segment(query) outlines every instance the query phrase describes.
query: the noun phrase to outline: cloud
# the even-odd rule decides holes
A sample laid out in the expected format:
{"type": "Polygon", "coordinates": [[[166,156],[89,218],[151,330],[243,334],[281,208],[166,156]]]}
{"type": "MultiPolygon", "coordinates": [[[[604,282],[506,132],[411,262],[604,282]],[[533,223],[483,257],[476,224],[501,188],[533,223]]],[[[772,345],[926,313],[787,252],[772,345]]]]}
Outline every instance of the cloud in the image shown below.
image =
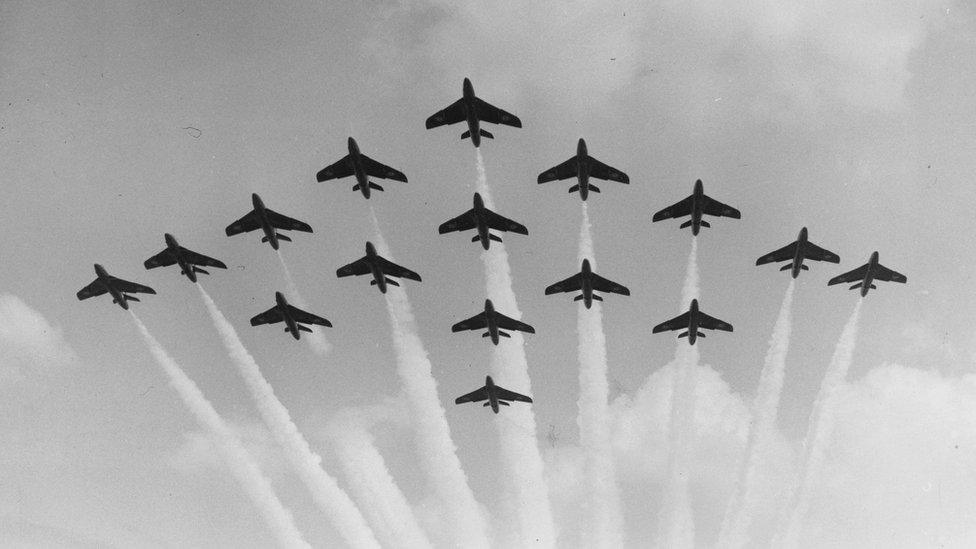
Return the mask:
{"type": "MultiPolygon", "coordinates": [[[[241,422],[227,421],[228,426],[239,440],[251,458],[265,474],[278,473],[286,469],[286,464],[268,429],[260,422],[251,421],[241,422]]],[[[209,435],[202,431],[196,430],[183,433],[184,442],[172,451],[168,458],[169,464],[177,470],[198,473],[224,469],[225,465],[215,448],[209,435]]]]}
{"type": "Polygon", "coordinates": [[[63,337],[60,328],[51,325],[42,315],[16,296],[3,293],[0,297],[0,386],[9,387],[16,386],[30,378],[37,377],[46,377],[58,369],[70,367],[80,362],[78,356],[63,337]]]}

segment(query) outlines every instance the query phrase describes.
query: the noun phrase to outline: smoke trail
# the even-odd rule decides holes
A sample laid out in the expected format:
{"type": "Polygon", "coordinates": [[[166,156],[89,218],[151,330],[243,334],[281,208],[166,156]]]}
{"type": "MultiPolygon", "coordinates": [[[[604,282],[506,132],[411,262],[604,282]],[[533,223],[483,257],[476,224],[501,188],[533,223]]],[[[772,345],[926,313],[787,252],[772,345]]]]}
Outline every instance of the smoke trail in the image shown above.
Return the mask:
{"type": "MultiPolygon", "coordinates": [[[[333,347],[322,332],[323,327],[317,327],[312,333],[306,333],[304,338],[308,343],[313,352],[320,356],[327,356],[331,351],[333,347]]],[[[282,267],[285,276],[286,284],[288,288],[289,296],[293,298],[295,303],[299,308],[307,310],[308,305],[299,291],[292,275],[280,251],[276,250],[277,255],[282,267]]]]}
{"type": "MultiPolygon", "coordinates": [[[[453,543],[458,547],[489,547],[487,522],[476,502],[458,458],[445,413],[437,393],[437,385],[432,373],[432,367],[418,332],[410,303],[404,290],[393,287],[385,294],[396,352],[397,368],[417,429],[419,456],[438,498],[444,505],[452,531],[453,543]]],[[[372,218],[377,237],[377,252],[388,259],[394,260],[379,229],[378,221],[373,213],[372,218]]]]}
{"type": "Polygon", "coordinates": [[[296,528],[291,514],[278,499],[270,483],[247,453],[238,438],[223,420],[202,393],[198,387],[152,335],[138,317],[130,310],[133,319],[156,361],[170,378],[170,383],[201,425],[209,434],[212,442],[225,463],[242,486],[252,501],[258,508],[282,547],[310,547],[296,528]]]}
{"type": "Polygon", "coordinates": [[[840,336],[823,381],[812,411],[805,441],[806,453],[803,467],[799,483],[792,499],[792,505],[786,509],[790,512],[783,540],[783,547],[794,547],[798,545],[802,522],[809,509],[811,491],[821,473],[827,445],[833,429],[833,410],[835,406],[838,390],[844,383],[851,363],[856,340],[859,316],[863,298],[860,298],[856,305],[840,336]]]}
{"type": "Polygon", "coordinates": [[[398,399],[381,405],[364,408],[347,409],[339,413],[331,420],[328,433],[334,442],[335,449],[354,496],[361,505],[383,544],[388,547],[400,547],[423,548],[431,547],[431,543],[419,525],[409,504],[392,477],[382,456],[374,444],[374,439],[369,430],[372,425],[380,421],[396,419],[402,402],[398,399]]]}
{"type": "MultiPolygon", "coordinates": [[[[505,411],[504,421],[496,421],[500,434],[502,459],[506,466],[510,486],[516,494],[519,528],[524,546],[547,547],[556,544],[556,534],[544,472],[544,466],[538,446],[535,417],[531,406],[513,406],[505,411]]],[[[514,293],[507,253],[503,243],[495,243],[481,255],[485,266],[487,291],[497,309],[519,320],[521,315],[514,293]]],[[[491,363],[491,369],[497,381],[512,390],[531,395],[531,386],[522,333],[512,332],[510,341],[494,348],[491,363]]],[[[483,157],[478,149],[477,153],[478,189],[488,208],[494,207],[487,183],[483,157]]]]}
{"type": "MultiPolygon", "coordinates": [[[[675,367],[671,395],[671,410],[668,429],[669,450],[668,459],[668,475],[665,481],[663,502],[660,519],[661,545],[668,547],[695,547],[695,530],[691,505],[689,485],[689,464],[692,457],[691,446],[694,435],[694,423],[696,372],[699,361],[698,349],[679,340],[675,357],[675,367]]],[[[697,298],[700,290],[697,260],[697,238],[693,237],[682,295],[681,311],[687,310],[692,299],[697,298]]]]}
{"type": "Polygon", "coordinates": [[[753,405],[752,415],[741,473],[735,492],[728,505],[719,538],[718,546],[736,548],[745,546],[749,542],[748,533],[757,504],[756,496],[762,459],[775,431],[783,383],[785,366],[791,330],[791,311],[796,279],[791,279],[785,295],[773,330],[753,405]]]}
{"type": "MultiPolygon", "coordinates": [[[[586,547],[624,547],[623,522],[618,488],[616,482],[610,432],[609,393],[607,374],[606,338],[603,328],[601,304],[595,301],[590,310],[578,306],[578,325],[580,371],[579,376],[580,390],[578,423],[580,431],[580,443],[586,455],[584,478],[590,482],[588,497],[584,501],[584,505],[590,505],[592,519],[591,528],[584,532],[582,545],[586,547]]],[[[587,204],[583,201],[578,263],[589,258],[592,269],[596,266],[587,204]]]]}
{"type": "Polygon", "coordinates": [[[317,505],[333,522],[341,536],[349,546],[378,549],[379,545],[358,509],[336,482],[321,466],[321,457],[314,452],[291,419],[288,411],[275,395],[273,389],[263,376],[258,365],[240,340],[236,332],[201,285],[196,285],[229,354],[237,366],[263,419],[292,466],[311,493],[317,505]]]}

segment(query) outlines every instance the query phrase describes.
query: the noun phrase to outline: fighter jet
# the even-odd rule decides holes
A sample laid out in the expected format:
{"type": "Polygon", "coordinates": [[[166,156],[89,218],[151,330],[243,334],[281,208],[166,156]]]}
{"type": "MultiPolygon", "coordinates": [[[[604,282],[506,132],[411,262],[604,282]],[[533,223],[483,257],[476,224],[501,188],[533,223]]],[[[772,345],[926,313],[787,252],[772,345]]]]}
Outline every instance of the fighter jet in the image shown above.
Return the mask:
{"type": "Polygon", "coordinates": [[[653,328],[652,333],[658,333],[664,331],[672,331],[687,328],[687,330],[679,334],[678,338],[687,337],[690,344],[694,345],[697,337],[705,337],[705,334],[698,330],[699,328],[732,332],[733,326],[723,321],[710,316],[703,312],[699,311],[697,299],[693,299],[691,303],[689,311],[658,325],[653,328]]]}
{"type": "Polygon", "coordinates": [[[482,337],[490,337],[493,344],[498,345],[500,336],[508,338],[512,337],[501,329],[531,333],[535,333],[534,327],[509,317],[496,311],[490,299],[486,299],[483,311],[468,319],[457,323],[452,326],[452,333],[467,330],[479,330],[488,328],[482,337]]]}
{"type": "Polygon", "coordinates": [[[622,285],[604,278],[592,272],[589,260],[583,259],[580,272],[566,279],[551,285],[545,289],[545,296],[560,292],[573,292],[579,290],[583,291],[580,295],[574,298],[574,301],[583,301],[586,308],[590,308],[593,300],[603,301],[602,297],[593,293],[595,291],[614,293],[627,296],[631,295],[629,289],[622,285]]]}
{"type": "Polygon", "coordinates": [[[828,286],[840,283],[858,282],[850,287],[851,290],[860,288],[860,296],[865,297],[870,289],[876,289],[873,281],[887,281],[903,283],[907,283],[907,277],[884,266],[879,263],[879,255],[876,250],[871,255],[868,263],[858,268],[833,278],[828,282],[828,286]]]}
{"type": "Polygon", "coordinates": [[[291,334],[296,340],[300,339],[300,331],[310,332],[313,330],[301,324],[313,324],[332,328],[331,322],[326,319],[299,309],[289,304],[281,292],[275,292],[276,305],[266,311],[255,316],[249,321],[253,327],[265,324],[272,324],[284,321],[286,325],[284,331],[291,334]]]}
{"type": "Polygon", "coordinates": [[[809,270],[808,266],[803,264],[804,258],[819,261],[825,261],[833,263],[839,263],[839,256],[814,244],[808,240],[808,230],[804,226],[799,233],[797,240],[781,248],[759,258],[756,262],[757,266],[773,262],[790,261],[781,267],[780,271],[790,270],[793,278],[797,278],[801,270],[809,270]]]}
{"type": "Polygon", "coordinates": [[[629,177],[624,173],[588,155],[585,141],[580,137],[576,155],[568,160],[538,175],[538,184],[575,177],[578,179],[578,184],[569,187],[569,194],[578,190],[583,201],[587,199],[590,190],[596,193],[601,193],[599,188],[589,183],[589,178],[593,177],[606,180],[629,184],[629,177]]]}
{"type": "Polygon", "coordinates": [[[376,161],[361,153],[354,138],[348,137],[348,154],[333,164],[319,171],[316,176],[318,182],[323,182],[332,179],[337,179],[355,175],[357,182],[352,191],[360,190],[366,199],[370,199],[370,189],[384,191],[383,187],[368,180],[368,176],[391,179],[407,183],[407,178],[403,173],[376,161]]]}
{"type": "Polygon", "coordinates": [[[509,406],[509,401],[516,401],[532,403],[532,399],[530,397],[513,392],[494,384],[491,376],[486,376],[486,381],[484,386],[472,392],[457,398],[454,403],[459,404],[470,402],[479,402],[485,400],[489,401],[482,406],[486,407],[490,406],[493,412],[497,414],[499,411],[499,405],[509,406]]]}
{"type": "Polygon", "coordinates": [[[279,250],[279,241],[292,241],[289,237],[278,233],[275,229],[286,230],[294,230],[312,233],[312,229],[308,224],[283,215],[265,207],[259,195],[255,193],[252,196],[253,210],[227,227],[225,233],[229,236],[258,229],[262,229],[265,235],[261,242],[268,242],[274,250],[279,250]]]}
{"type": "Polygon", "coordinates": [[[366,255],[358,260],[337,269],[337,277],[356,275],[372,274],[373,279],[369,284],[378,286],[381,293],[386,293],[387,285],[399,286],[400,284],[386,276],[406,278],[420,282],[421,278],[419,274],[394,263],[377,254],[375,248],[371,243],[366,242],[366,255]]]}
{"type": "Polygon", "coordinates": [[[485,207],[480,193],[474,193],[473,208],[458,216],[440,225],[438,230],[440,234],[456,231],[460,232],[472,229],[477,229],[478,234],[471,239],[472,243],[480,240],[483,248],[488,251],[491,240],[502,242],[501,238],[488,232],[490,228],[501,231],[509,231],[524,235],[528,234],[526,227],[512,220],[502,216],[485,207]]]}
{"type": "Polygon", "coordinates": [[[702,182],[699,178],[695,183],[692,195],[656,213],[653,217],[653,222],[671,218],[676,218],[691,215],[691,219],[683,224],[678,228],[692,227],[693,235],[697,235],[701,227],[711,227],[707,221],[702,220],[702,215],[724,216],[738,219],[742,216],[738,210],[704,195],[702,182]]]}
{"type": "Polygon", "coordinates": [[[94,281],[76,293],[78,299],[83,300],[107,293],[111,294],[114,303],[119,304],[123,309],[128,310],[128,301],[141,301],[128,293],[139,293],[156,294],[155,290],[149,287],[114,277],[108,274],[106,270],[99,264],[93,264],[97,277],[94,281]]]}
{"type": "Polygon", "coordinates": [[[143,262],[146,269],[173,265],[178,264],[181,270],[180,274],[188,277],[191,282],[197,282],[196,273],[209,274],[206,270],[199,268],[197,265],[226,269],[226,265],[218,260],[181,247],[170,233],[165,233],[164,237],[167,248],[143,262]]]}
{"type": "Polygon", "coordinates": [[[468,130],[461,134],[461,139],[471,138],[474,147],[480,147],[480,137],[493,138],[492,134],[479,127],[480,121],[496,124],[503,124],[519,128],[523,127],[521,121],[515,116],[486,102],[475,95],[470,79],[465,78],[463,82],[463,97],[442,110],[437,112],[426,120],[426,128],[430,129],[444,125],[454,124],[463,121],[467,122],[468,130]]]}

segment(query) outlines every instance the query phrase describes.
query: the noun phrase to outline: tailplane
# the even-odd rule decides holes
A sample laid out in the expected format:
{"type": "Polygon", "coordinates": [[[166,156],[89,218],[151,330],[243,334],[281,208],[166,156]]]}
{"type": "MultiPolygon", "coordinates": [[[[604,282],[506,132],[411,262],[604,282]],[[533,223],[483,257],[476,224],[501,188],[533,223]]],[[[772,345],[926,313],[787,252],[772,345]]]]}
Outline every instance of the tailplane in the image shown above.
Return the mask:
{"type": "Polygon", "coordinates": [[[483,129],[479,129],[479,131],[481,136],[486,138],[493,139],[493,135],[489,132],[483,129]]]}
{"type": "Polygon", "coordinates": [[[596,186],[592,184],[589,184],[588,186],[590,190],[591,191],[595,193],[601,193],[601,190],[596,186]]]}
{"type": "Polygon", "coordinates": [[[710,227],[710,224],[706,221],[702,220],[701,222],[700,220],[700,226],[708,228],[710,227]]]}
{"type": "Polygon", "coordinates": [[[793,265],[792,263],[788,263],[779,269],[781,270],[779,271],[785,271],[791,269],[793,265]]]}
{"type": "Polygon", "coordinates": [[[690,220],[686,222],[685,222],[682,224],[680,226],[681,229],[686,228],[692,226],[693,222],[690,220]]]}
{"type": "Polygon", "coordinates": [[[470,131],[466,131],[461,134],[461,138],[462,140],[471,137],[471,133],[470,131]]]}
{"type": "Polygon", "coordinates": [[[489,234],[489,238],[490,240],[498,242],[502,242],[502,239],[499,237],[493,234],[489,234]]]}
{"type": "Polygon", "coordinates": [[[578,184],[570,186],[567,192],[571,193],[579,191],[579,187],[580,188],[578,184]]]}
{"type": "Polygon", "coordinates": [[[209,272],[196,266],[193,266],[193,272],[207,275],[211,274],[209,272]]]}

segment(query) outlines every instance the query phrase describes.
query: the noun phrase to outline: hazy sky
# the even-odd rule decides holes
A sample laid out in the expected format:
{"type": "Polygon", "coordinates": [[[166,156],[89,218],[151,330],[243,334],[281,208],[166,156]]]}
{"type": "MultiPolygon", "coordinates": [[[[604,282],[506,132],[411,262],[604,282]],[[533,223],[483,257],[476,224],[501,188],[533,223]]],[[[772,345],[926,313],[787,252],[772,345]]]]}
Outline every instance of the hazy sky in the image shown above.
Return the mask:
{"type": "MultiPolygon", "coordinates": [[[[481,249],[465,234],[437,235],[437,225],[470,208],[476,180],[475,151],[458,125],[426,131],[423,119],[460,97],[462,78],[470,77],[479,96],[521,117],[523,129],[489,126],[482,150],[497,212],[527,225],[529,236],[504,235],[522,319],[537,328],[526,340],[536,422],[563,544],[573,546],[578,532],[573,495],[578,385],[576,311],[570,295],[543,296],[543,288],[576,272],[581,203],[565,182],[536,185],[537,173],[568,159],[583,136],[593,156],[630,174],[631,185],[602,182],[589,200],[598,273],[630,287],[631,297],[608,296],[603,306],[611,399],[635,394],[652,373],[665,385],[676,342],[673,334],[651,336],[651,327],[677,314],[692,235],[675,221],[650,224],[652,213],[687,196],[699,177],[707,194],[742,211],[742,220],[716,219],[698,237],[702,309],[736,326],[699,342],[705,376],[692,489],[699,544],[713,544],[731,487],[760,368],[789,276],[754,259],[788,243],[806,225],[812,241],[841,255],[841,265],[814,263],[798,280],[780,423],[783,455],[769,475],[771,485],[789,476],[822,376],[858,294],[825,283],[879,251],[881,263],[908,276],[908,285],[882,284],[865,299],[849,378],[808,543],[966,545],[976,540],[976,398],[973,271],[976,189],[975,12],[968,2],[905,0],[884,2],[747,0],[742,2],[418,2],[325,2],[277,8],[260,4],[198,5],[190,2],[4,3],[0,7],[0,170],[3,180],[0,352],[0,543],[45,546],[268,546],[274,539],[159,369],[129,318],[105,296],[80,303],[73,294],[93,279],[92,263],[158,290],[132,308],[242,437],[312,545],[333,546],[338,538],[270,439],[194,288],[174,268],[145,271],[141,262],[163,248],[166,231],[188,248],[222,259],[230,269],[201,278],[326,466],[346,486],[326,431],[342,409],[374,405],[400,392],[385,301],[363,278],[336,280],[335,269],[360,257],[372,233],[371,205],[397,262],[422,274],[423,283],[404,281],[470,487],[493,518],[505,514],[495,421],[506,421],[474,406],[454,407],[453,398],[480,386],[487,371],[491,345],[474,333],[451,334],[450,325],[477,312],[486,298],[481,249]],[[314,234],[295,233],[281,252],[312,312],[331,319],[332,354],[320,357],[276,328],[247,325],[287,285],[275,253],[255,233],[227,238],[223,229],[250,209],[250,193],[259,192],[269,208],[312,224],[314,234]],[[350,134],[366,155],[405,172],[411,182],[379,181],[387,189],[365,202],[350,179],[317,184],[315,172],[345,155],[350,134]]],[[[660,456],[650,443],[662,427],[647,417],[647,447],[616,440],[628,543],[653,544],[660,456]]],[[[432,491],[420,469],[409,424],[382,422],[372,430],[394,478],[424,523],[432,491]]]]}

